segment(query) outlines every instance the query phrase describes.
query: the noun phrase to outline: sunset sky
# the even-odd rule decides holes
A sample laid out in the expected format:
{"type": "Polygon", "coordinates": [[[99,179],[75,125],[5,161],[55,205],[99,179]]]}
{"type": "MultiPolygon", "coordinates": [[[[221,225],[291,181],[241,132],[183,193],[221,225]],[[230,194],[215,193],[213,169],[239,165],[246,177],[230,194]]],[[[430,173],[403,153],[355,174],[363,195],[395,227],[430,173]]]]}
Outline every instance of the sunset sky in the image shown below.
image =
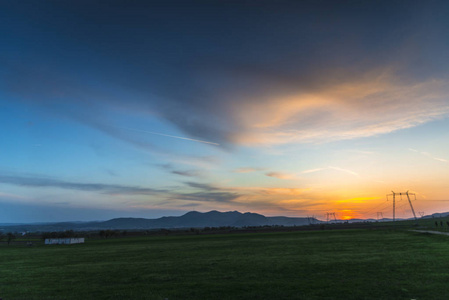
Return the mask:
{"type": "MultiPolygon", "coordinates": [[[[376,218],[378,212],[392,218],[391,202],[385,198],[390,191],[416,193],[415,210],[426,214],[449,211],[449,1],[138,1],[0,1],[0,223],[18,222],[106,220],[115,217],[157,217],[182,214],[192,210],[204,212],[209,210],[251,212],[272,216],[315,217],[325,219],[326,212],[335,212],[338,218],[376,218]]],[[[397,217],[413,217],[404,198],[398,201],[397,217]]]]}

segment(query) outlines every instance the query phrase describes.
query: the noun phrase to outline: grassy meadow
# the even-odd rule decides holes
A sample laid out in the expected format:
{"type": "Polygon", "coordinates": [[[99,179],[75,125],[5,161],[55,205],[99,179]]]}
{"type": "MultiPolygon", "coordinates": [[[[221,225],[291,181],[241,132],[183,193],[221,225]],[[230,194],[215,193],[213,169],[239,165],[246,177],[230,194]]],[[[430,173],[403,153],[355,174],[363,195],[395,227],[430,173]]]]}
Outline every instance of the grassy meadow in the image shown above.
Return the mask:
{"type": "Polygon", "coordinates": [[[244,299],[445,299],[449,293],[449,237],[389,229],[363,230],[333,230],[268,233],[133,237],[89,240],[85,244],[71,245],[35,245],[31,247],[20,245],[0,246],[0,296],[3,300],[16,299],[244,299]]]}

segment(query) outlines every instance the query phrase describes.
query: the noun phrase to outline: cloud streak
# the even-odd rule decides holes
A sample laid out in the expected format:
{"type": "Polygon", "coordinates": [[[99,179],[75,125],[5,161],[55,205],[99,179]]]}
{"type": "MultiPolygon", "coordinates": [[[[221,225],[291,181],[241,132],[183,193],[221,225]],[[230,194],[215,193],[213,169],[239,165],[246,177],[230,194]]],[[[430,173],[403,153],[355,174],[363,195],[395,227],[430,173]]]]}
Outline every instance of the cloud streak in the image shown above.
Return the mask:
{"type": "Polygon", "coordinates": [[[427,152],[423,152],[415,149],[409,148],[409,152],[410,151],[421,154],[422,155],[431,158],[431,159],[445,163],[449,163],[449,160],[433,156],[433,155],[427,152]]]}
{"type": "Polygon", "coordinates": [[[246,167],[241,167],[243,168],[238,168],[234,170],[233,171],[233,172],[238,173],[250,173],[260,171],[264,169],[260,168],[246,167]]]}
{"type": "Polygon", "coordinates": [[[42,177],[34,177],[14,176],[0,175],[0,183],[25,187],[40,188],[56,188],[88,192],[98,192],[113,195],[154,195],[166,192],[165,190],[156,189],[132,186],[97,183],[90,183],[72,182],[48,178],[42,177]]]}
{"type": "Polygon", "coordinates": [[[174,194],[170,196],[170,199],[175,200],[197,201],[202,202],[219,202],[224,203],[231,202],[236,199],[240,197],[241,195],[237,193],[225,192],[197,192],[193,193],[184,193],[174,194]]]}
{"type": "Polygon", "coordinates": [[[338,171],[347,173],[352,175],[355,176],[359,177],[360,175],[357,173],[353,171],[346,169],[330,166],[328,168],[333,170],[337,170],[338,171]]]}
{"type": "MultiPolygon", "coordinates": [[[[233,145],[271,145],[291,143],[319,143],[380,135],[426,123],[449,115],[447,75],[439,73],[432,77],[410,69],[418,55],[424,66],[434,66],[434,53],[446,53],[447,47],[442,47],[441,37],[447,21],[443,18],[418,18],[420,9],[426,4],[388,6],[388,15],[376,4],[365,2],[336,8],[334,1],[324,1],[337,18],[322,18],[323,2],[313,2],[285,3],[279,6],[264,5],[251,17],[252,23],[261,25],[242,30],[242,20],[234,16],[248,14],[248,6],[238,2],[226,5],[216,2],[204,4],[208,9],[198,9],[197,5],[187,5],[182,18],[171,15],[171,8],[138,3],[120,8],[123,19],[118,31],[106,26],[100,28],[96,17],[88,18],[65,3],[43,5],[42,12],[57,12],[60,16],[50,31],[24,24],[23,32],[12,26],[6,34],[21,37],[19,45],[10,40],[12,49],[21,48],[24,42],[36,46],[35,39],[52,39],[57,44],[45,51],[38,49],[39,57],[20,52],[20,64],[11,53],[3,59],[4,88],[31,103],[38,101],[50,106],[72,106],[80,102],[85,109],[95,101],[100,107],[111,106],[125,110],[132,117],[144,112],[175,125],[185,136],[127,128],[131,130],[231,149],[233,145]],[[421,58],[422,43],[441,47],[430,55],[421,58]],[[172,49],[193,32],[199,35],[181,44],[184,50],[173,56],[172,49]],[[63,57],[67,52],[73,54],[65,69],[53,57],[63,57]],[[88,58],[73,51],[80,47],[97,50],[88,58]],[[162,23],[176,25],[176,32],[161,25],[160,15],[172,16],[162,23]],[[397,39],[397,30],[416,34],[397,39]],[[148,28],[162,27],[157,35],[148,28]],[[207,10],[209,18],[204,18],[201,12],[207,10]],[[366,32],[370,32],[372,39],[366,40],[366,32]],[[136,16],[133,11],[142,11],[142,16],[136,16]],[[421,24],[440,24],[432,27],[421,24]],[[383,25],[376,20],[387,20],[383,25]],[[405,14],[412,20],[403,20],[405,14]],[[111,55],[94,54],[107,52],[111,55]],[[130,24],[139,24],[136,29],[130,24]]],[[[85,122],[105,133],[140,147],[158,148],[108,127],[106,122],[94,123],[95,117],[85,122]]],[[[34,15],[36,24],[48,24],[48,14],[34,15]]],[[[11,5],[11,13],[23,18],[26,14],[11,5]]],[[[93,11],[102,11],[103,5],[92,3],[93,11]]],[[[120,11],[111,6],[107,11],[113,15],[120,11]]]]}
{"type": "Polygon", "coordinates": [[[250,101],[243,103],[243,107],[238,110],[244,112],[238,117],[244,120],[242,127],[246,128],[233,136],[236,143],[249,144],[319,143],[380,135],[403,129],[414,127],[434,120],[444,118],[449,115],[449,104],[445,96],[449,93],[449,85],[447,81],[441,80],[431,80],[413,83],[403,82],[391,70],[379,73],[373,72],[361,74],[359,79],[351,78],[340,79],[337,83],[330,83],[319,88],[308,92],[299,91],[290,95],[280,95],[254,103],[250,101]]]}
{"type": "Polygon", "coordinates": [[[311,169],[300,172],[304,174],[305,174],[318,172],[324,170],[326,170],[326,168],[314,168],[316,169],[311,169]]]}
{"type": "Polygon", "coordinates": [[[129,128],[123,127],[119,127],[119,128],[132,131],[145,133],[162,136],[167,137],[169,137],[183,140],[196,142],[213,145],[219,146],[220,144],[214,142],[210,142],[201,140],[183,137],[171,135],[160,133],[144,130],[129,128]]]}
{"type": "Polygon", "coordinates": [[[234,201],[243,195],[237,191],[230,188],[224,188],[205,183],[191,182],[184,182],[186,186],[196,191],[192,192],[170,192],[167,196],[167,200],[172,201],[180,200],[185,201],[204,202],[229,203],[234,201]]]}
{"type": "Polygon", "coordinates": [[[198,171],[194,171],[190,170],[186,171],[176,170],[172,170],[171,173],[177,175],[188,177],[200,177],[200,175],[198,171]]]}
{"type": "Polygon", "coordinates": [[[296,175],[294,174],[287,173],[283,172],[269,172],[265,173],[266,176],[275,178],[285,180],[295,179],[296,175]]]}
{"type": "Polygon", "coordinates": [[[305,174],[314,173],[327,170],[333,170],[345,173],[350,174],[357,177],[359,177],[361,176],[357,173],[351,170],[346,169],[332,166],[329,166],[325,168],[317,168],[303,171],[300,173],[305,174]]]}

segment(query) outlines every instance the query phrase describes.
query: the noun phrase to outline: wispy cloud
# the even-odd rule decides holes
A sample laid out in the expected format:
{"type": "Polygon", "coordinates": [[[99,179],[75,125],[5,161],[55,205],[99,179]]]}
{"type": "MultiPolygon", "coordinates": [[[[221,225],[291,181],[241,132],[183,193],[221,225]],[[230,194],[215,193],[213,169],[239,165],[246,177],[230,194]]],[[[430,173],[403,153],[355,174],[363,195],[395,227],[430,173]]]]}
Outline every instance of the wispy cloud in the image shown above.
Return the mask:
{"type": "Polygon", "coordinates": [[[328,169],[326,168],[314,168],[316,169],[311,169],[300,172],[304,174],[305,174],[318,172],[324,170],[328,169]]]}
{"type": "Polygon", "coordinates": [[[237,199],[243,195],[232,188],[228,188],[220,187],[205,183],[191,182],[185,182],[184,184],[188,187],[193,189],[193,192],[171,192],[167,194],[167,200],[173,201],[180,200],[184,201],[205,202],[211,202],[224,203],[231,202],[237,199]]]}
{"type": "Polygon", "coordinates": [[[0,175],[0,183],[26,187],[49,188],[56,188],[89,192],[97,192],[114,195],[153,195],[162,193],[167,191],[163,190],[141,187],[122,185],[95,183],[72,182],[49,178],[41,177],[33,177],[0,175]]]}
{"type": "Polygon", "coordinates": [[[197,142],[207,144],[219,146],[220,144],[213,142],[212,142],[201,140],[191,138],[183,137],[161,133],[145,130],[136,129],[123,127],[119,127],[119,128],[132,131],[139,132],[156,135],[167,137],[184,140],[189,141],[197,142]]]}
{"type": "MultiPolygon", "coordinates": [[[[169,14],[169,8],[136,4],[146,17],[135,20],[141,29],[156,27],[158,18],[157,14],[170,16],[169,21],[179,25],[177,32],[159,30],[168,37],[154,44],[154,31],[146,34],[137,33],[124,18],[122,30],[112,30],[107,25],[99,29],[96,18],[88,20],[80,13],[62,4],[58,12],[62,17],[53,23],[54,29],[47,32],[24,22],[20,29],[10,26],[11,35],[20,37],[16,41],[10,40],[11,46],[21,50],[21,43],[36,44],[33,39],[48,38],[60,42],[59,47],[51,47],[5,55],[2,66],[5,91],[13,92],[30,103],[40,100],[70,106],[82,102],[81,106],[88,106],[94,102],[104,106],[126,107],[130,117],[146,112],[174,125],[182,134],[169,135],[156,129],[146,133],[220,146],[224,148],[237,144],[251,144],[316,143],[373,136],[419,125],[448,115],[449,109],[447,101],[448,83],[438,70],[436,76],[423,75],[422,69],[436,68],[433,55],[420,55],[421,62],[426,68],[415,67],[417,54],[422,53],[422,44],[426,44],[437,53],[446,53],[446,46],[439,38],[444,32],[446,21],[436,16],[424,16],[417,11],[426,5],[410,7],[405,4],[394,8],[373,10],[370,5],[380,5],[386,8],[388,4],[357,3],[357,15],[344,8],[332,10],[334,18],[324,18],[320,13],[321,2],[289,3],[282,10],[274,9],[269,5],[249,17],[252,23],[265,25],[252,27],[249,32],[240,29],[241,21],[235,14],[246,16],[247,7],[238,1],[225,10],[219,0],[207,7],[212,19],[228,21],[214,23],[214,30],[207,30],[207,20],[202,19],[197,5],[189,5],[182,20],[169,14]],[[75,55],[68,61],[55,62],[54,58],[75,46],[93,49],[115,49],[115,55],[100,55],[101,51],[79,56],[75,55]],[[387,23],[373,26],[373,19],[381,20],[387,17],[385,11],[396,20],[393,27],[387,23]],[[170,50],[178,42],[188,50],[174,56],[170,50]],[[182,44],[182,37],[192,33],[199,33],[198,37],[182,44]],[[407,26],[406,35],[398,40],[396,29],[407,26]],[[384,37],[381,44],[376,38],[367,40],[365,32],[384,37]],[[401,18],[405,9],[410,11],[406,25],[401,18]],[[363,41],[366,47],[354,47],[354,41],[363,41]],[[234,33],[216,38],[217,31],[234,33]],[[83,26],[73,26],[77,20],[82,20],[83,26]],[[247,43],[249,33],[254,38],[252,43],[247,43]],[[96,28],[85,35],[86,28],[96,28]],[[340,43],[333,42],[337,33],[340,43]],[[123,49],[123,40],[130,46],[123,49]],[[396,63],[385,61],[386,56],[396,63]],[[203,47],[206,39],[210,47],[203,47]],[[348,51],[352,56],[348,62],[348,51]],[[321,33],[311,36],[310,32],[321,33]]],[[[96,125],[105,133],[138,146],[139,139],[128,139],[125,134],[96,125]]],[[[34,14],[37,23],[45,23],[48,16],[47,7],[34,14]]],[[[12,13],[20,20],[27,15],[13,9],[12,13]]],[[[434,3],[425,9],[436,9],[434,3]]],[[[113,13],[120,8],[110,8],[113,13]]]]}
{"type": "Polygon", "coordinates": [[[170,193],[168,200],[179,200],[201,202],[232,203],[233,207],[243,207],[246,205],[251,205],[251,207],[266,208],[278,208],[293,207],[294,202],[297,208],[301,206],[304,207],[317,205],[316,199],[310,199],[305,193],[310,189],[304,188],[272,188],[250,187],[235,187],[231,186],[225,187],[202,183],[192,182],[184,182],[187,186],[192,188],[197,191],[191,192],[170,193]]]}
{"type": "Polygon", "coordinates": [[[433,155],[427,152],[420,151],[415,149],[409,148],[409,152],[410,151],[421,154],[422,155],[428,157],[437,161],[439,161],[445,163],[449,163],[449,160],[433,156],[433,155]]]}
{"type": "Polygon", "coordinates": [[[203,183],[191,182],[186,182],[184,183],[190,187],[194,188],[208,191],[221,190],[221,188],[208,184],[203,183]]]}
{"type": "Polygon", "coordinates": [[[25,200],[29,198],[24,196],[8,193],[0,193],[0,198],[11,199],[18,199],[22,200],[25,199],[25,200]]]}
{"type": "Polygon", "coordinates": [[[200,177],[200,173],[198,171],[190,170],[183,171],[181,170],[172,170],[171,173],[177,175],[188,177],[200,177]]]}
{"type": "Polygon", "coordinates": [[[303,188],[254,188],[258,194],[271,195],[277,195],[296,196],[304,194],[304,192],[308,190],[309,189],[303,188]]]}
{"type": "MultiPolygon", "coordinates": [[[[208,93],[201,93],[199,88],[188,100],[181,98],[164,98],[170,105],[160,105],[161,98],[149,96],[152,94],[140,85],[141,92],[155,101],[138,99],[125,101],[110,93],[96,89],[80,80],[59,80],[68,76],[55,71],[31,77],[29,68],[17,72],[13,67],[9,70],[14,81],[19,82],[11,89],[18,93],[23,93],[30,103],[69,103],[69,105],[44,105],[57,113],[71,118],[113,137],[143,149],[158,153],[167,152],[158,146],[148,142],[141,137],[129,135],[126,131],[138,132],[212,145],[227,149],[233,144],[256,145],[260,144],[317,143],[366,137],[383,134],[420,125],[449,115],[449,103],[445,100],[449,90],[449,84],[445,79],[415,80],[406,80],[392,71],[392,67],[387,65],[380,70],[366,70],[343,76],[339,74],[335,75],[336,70],[326,70],[329,75],[317,77],[309,76],[306,86],[291,85],[274,81],[271,85],[265,85],[265,79],[257,77],[256,71],[244,74],[244,81],[256,80],[258,88],[253,90],[236,89],[235,95],[225,91],[221,96],[213,90],[208,93]],[[143,111],[162,118],[175,125],[185,136],[176,135],[125,127],[121,124],[112,125],[108,119],[105,107],[114,107],[119,108],[127,106],[126,115],[134,117],[143,111]],[[53,88],[47,83],[55,81],[60,83],[63,96],[50,95],[47,91],[53,88]],[[208,94],[213,93],[219,105],[210,105],[208,94]],[[99,99],[93,105],[91,98],[99,99]]],[[[216,79],[224,76],[223,85],[231,87],[238,84],[220,67],[210,76],[216,79]]],[[[294,77],[289,77],[286,82],[295,81],[294,77]]],[[[125,91],[130,94],[128,98],[133,98],[131,91],[125,91]]],[[[200,76],[198,80],[206,80],[200,76]]]]}
{"type": "MultiPolygon", "coordinates": [[[[162,157],[174,164],[180,165],[184,165],[205,170],[203,169],[208,169],[220,163],[220,159],[215,156],[186,155],[174,154],[161,154],[161,158],[162,157]]],[[[171,167],[172,170],[176,169],[176,167],[171,167]]]]}
{"type": "Polygon", "coordinates": [[[371,151],[361,150],[355,149],[351,149],[353,150],[349,150],[350,152],[362,154],[367,155],[372,155],[376,153],[377,152],[371,151]]]}
{"type": "Polygon", "coordinates": [[[241,167],[243,168],[238,168],[234,170],[233,171],[233,172],[238,173],[248,173],[255,172],[263,170],[262,168],[245,167],[241,167]]]}
{"type": "Polygon", "coordinates": [[[350,174],[358,177],[360,176],[357,172],[350,170],[342,168],[331,166],[329,166],[325,168],[318,168],[306,170],[301,172],[301,173],[305,174],[318,172],[328,170],[333,170],[350,174]]]}
{"type": "Polygon", "coordinates": [[[446,100],[446,96],[449,91],[449,84],[443,80],[430,80],[422,82],[408,83],[403,82],[389,70],[385,72],[369,72],[365,74],[359,74],[360,78],[346,78],[334,81],[315,90],[284,96],[280,95],[255,102],[247,101],[236,113],[242,112],[241,116],[245,130],[235,133],[233,137],[236,143],[249,144],[317,143],[366,137],[389,133],[395,131],[420,125],[449,115],[449,104],[446,100]]]}
{"type": "Polygon", "coordinates": [[[206,202],[230,202],[242,196],[237,193],[225,192],[195,192],[193,193],[187,193],[171,194],[170,197],[171,200],[182,200],[206,202]]]}
{"type": "Polygon", "coordinates": [[[296,175],[294,174],[282,172],[268,172],[264,174],[269,177],[272,177],[285,180],[295,179],[296,177],[296,175]]]}
{"type": "Polygon", "coordinates": [[[445,159],[434,157],[433,158],[433,159],[439,161],[447,163],[449,163],[449,161],[445,159]]]}
{"type": "Polygon", "coordinates": [[[341,168],[330,166],[327,168],[334,170],[338,170],[336,171],[344,172],[358,177],[361,176],[357,173],[351,170],[341,168]]]}
{"type": "Polygon", "coordinates": [[[169,163],[165,164],[156,164],[156,166],[157,166],[169,172],[169,173],[181,176],[190,177],[203,177],[203,172],[199,170],[181,170],[177,169],[171,164],[167,164],[169,163]]]}

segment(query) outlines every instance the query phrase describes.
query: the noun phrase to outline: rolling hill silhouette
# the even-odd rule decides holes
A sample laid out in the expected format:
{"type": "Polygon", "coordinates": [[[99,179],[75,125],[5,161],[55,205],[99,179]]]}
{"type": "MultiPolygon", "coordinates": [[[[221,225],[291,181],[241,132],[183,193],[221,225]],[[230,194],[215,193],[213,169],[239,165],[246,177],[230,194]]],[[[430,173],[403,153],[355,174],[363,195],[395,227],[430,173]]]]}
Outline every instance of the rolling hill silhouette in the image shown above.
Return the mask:
{"type": "MultiPolygon", "coordinates": [[[[72,222],[37,224],[24,224],[8,226],[1,226],[4,231],[62,231],[70,229],[75,230],[96,230],[111,229],[134,230],[156,229],[185,228],[221,227],[225,226],[236,227],[273,225],[286,226],[300,226],[309,224],[309,218],[277,217],[268,217],[255,213],[241,213],[237,211],[221,212],[215,210],[204,213],[193,211],[177,217],[171,216],[154,219],[138,218],[116,218],[106,221],[84,222],[72,222]]],[[[312,218],[313,223],[321,222],[312,218]]]]}

